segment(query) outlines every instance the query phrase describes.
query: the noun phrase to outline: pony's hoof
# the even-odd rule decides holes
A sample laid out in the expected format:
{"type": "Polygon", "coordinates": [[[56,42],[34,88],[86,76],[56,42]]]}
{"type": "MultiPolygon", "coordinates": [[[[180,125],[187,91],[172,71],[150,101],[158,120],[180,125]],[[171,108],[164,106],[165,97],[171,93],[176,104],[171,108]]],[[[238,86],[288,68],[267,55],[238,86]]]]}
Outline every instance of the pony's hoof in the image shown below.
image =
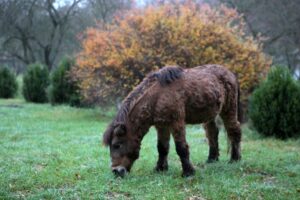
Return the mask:
{"type": "Polygon", "coordinates": [[[193,168],[190,169],[185,171],[183,171],[182,176],[183,177],[190,177],[195,175],[195,169],[193,168]]]}
{"type": "Polygon", "coordinates": [[[168,171],[168,165],[158,165],[155,167],[155,171],[158,172],[168,171]]]}

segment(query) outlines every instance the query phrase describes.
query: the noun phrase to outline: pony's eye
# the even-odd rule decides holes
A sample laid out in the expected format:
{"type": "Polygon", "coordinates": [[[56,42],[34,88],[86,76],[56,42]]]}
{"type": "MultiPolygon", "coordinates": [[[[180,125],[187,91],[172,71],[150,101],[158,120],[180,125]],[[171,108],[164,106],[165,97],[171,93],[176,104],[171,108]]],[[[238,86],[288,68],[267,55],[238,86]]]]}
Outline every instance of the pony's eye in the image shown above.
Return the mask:
{"type": "Polygon", "coordinates": [[[113,149],[119,149],[121,146],[121,144],[114,144],[113,147],[113,149]]]}

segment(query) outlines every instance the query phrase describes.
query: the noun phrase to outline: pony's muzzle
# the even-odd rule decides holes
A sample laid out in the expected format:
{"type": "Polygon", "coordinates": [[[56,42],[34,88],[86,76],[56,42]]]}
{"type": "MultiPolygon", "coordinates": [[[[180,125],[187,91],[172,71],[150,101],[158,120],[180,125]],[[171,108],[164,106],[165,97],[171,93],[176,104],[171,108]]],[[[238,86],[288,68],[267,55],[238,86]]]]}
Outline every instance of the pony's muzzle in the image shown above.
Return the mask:
{"type": "Polygon", "coordinates": [[[113,166],[112,171],[115,175],[116,177],[120,177],[123,178],[127,173],[127,171],[125,167],[121,166],[116,166],[118,167],[114,167],[113,166]]]}

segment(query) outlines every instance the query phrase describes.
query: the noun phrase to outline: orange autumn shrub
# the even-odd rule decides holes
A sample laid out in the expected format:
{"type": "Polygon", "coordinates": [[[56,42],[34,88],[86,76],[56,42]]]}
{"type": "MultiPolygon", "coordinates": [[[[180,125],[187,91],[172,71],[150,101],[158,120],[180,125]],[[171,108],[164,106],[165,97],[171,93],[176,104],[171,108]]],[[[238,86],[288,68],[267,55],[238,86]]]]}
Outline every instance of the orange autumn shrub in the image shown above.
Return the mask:
{"type": "Polygon", "coordinates": [[[269,59],[264,55],[259,41],[245,35],[244,24],[239,14],[234,10],[223,6],[217,9],[213,9],[207,5],[199,6],[192,3],[181,4],[169,4],[149,7],[142,9],[132,9],[121,17],[116,17],[113,23],[101,28],[88,28],[82,40],[82,50],[77,57],[77,68],[73,71],[75,76],[81,83],[81,89],[86,101],[99,104],[110,103],[114,100],[120,100],[141,81],[146,74],[167,65],[178,65],[187,68],[207,64],[222,64],[237,74],[239,79],[244,99],[258,83],[261,78],[265,76],[271,63],[269,59]]]}

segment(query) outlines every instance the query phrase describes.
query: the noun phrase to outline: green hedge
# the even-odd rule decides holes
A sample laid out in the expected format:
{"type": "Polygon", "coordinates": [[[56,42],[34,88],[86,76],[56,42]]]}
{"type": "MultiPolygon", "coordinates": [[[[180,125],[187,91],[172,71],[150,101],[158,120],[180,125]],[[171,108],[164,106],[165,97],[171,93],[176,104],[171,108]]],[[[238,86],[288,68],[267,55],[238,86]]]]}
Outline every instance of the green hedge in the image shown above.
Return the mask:
{"type": "Polygon", "coordinates": [[[260,84],[260,85],[254,92],[250,100],[249,109],[249,115],[252,121],[254,126],[258,132],[266,136],[274,136],[283,139],[300,136],[300,86],[298,81],[294,80],[288,69],[283,67],[273,67],[269,73],[266,80],[260,84]]]}
{"type": "Polygon", "coordinates": [[[32,64],[28,66],[26,71],[23,77],[23,95],[26,101],[39,103],[43,103],[48,101],[46,90],[49,84],[49,75],[48,71],[46,67],[40,64],[32,64]]]}
{"type": "Polygon", "coordinates": [[[51,76],[51,84],[49,88],[49,99],[52,105],[53,104],[57,104],[66,103],[71,105],[72,106],[79,106],[80,104],[80,98],[79,89],[77,85],[74,81],[72,81],[69,75],[70,75],[70,71],[72,67],[75,63],[73,59],[69,58],[64,58],[61,62],[58,67],[54,70],[51,76]]]}
{"type": "Polygon", "coordinates": [[[17,83],[15,74],[12,71],[5,67],[1,68],[0,69],[0,98],[10,98],[14,97],[17,91],[18,86],[17,83]]]}

